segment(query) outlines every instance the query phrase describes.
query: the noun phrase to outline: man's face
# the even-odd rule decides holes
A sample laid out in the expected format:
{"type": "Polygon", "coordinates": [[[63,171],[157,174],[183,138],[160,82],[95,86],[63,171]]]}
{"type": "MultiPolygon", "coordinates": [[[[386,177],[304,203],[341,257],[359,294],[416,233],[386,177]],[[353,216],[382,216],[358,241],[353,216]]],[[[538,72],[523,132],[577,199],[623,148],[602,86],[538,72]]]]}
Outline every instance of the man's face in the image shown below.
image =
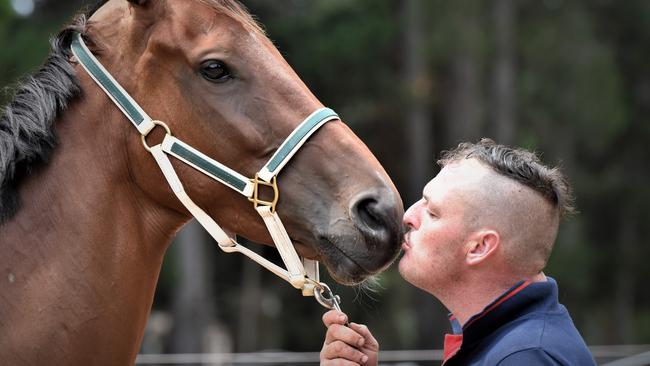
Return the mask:
{"type": "Polygon", "coordinates": [[[467,204],[470,191],[480,179],[485,168],[476,161],[472,159],[446,165],[423,189],[423,198],[411,206],[404,215],[404,223],[410,230],[406,235],[402,246],[404,254],[399,263],[399,271],[403,278],[414,285],[429,292],[435,292],[447,286],[453,281],[458,280],[462,273],[465,258],[464,245],[468,235],[468,229],[466,223],[466,210],[471,209],[467,204]]]}

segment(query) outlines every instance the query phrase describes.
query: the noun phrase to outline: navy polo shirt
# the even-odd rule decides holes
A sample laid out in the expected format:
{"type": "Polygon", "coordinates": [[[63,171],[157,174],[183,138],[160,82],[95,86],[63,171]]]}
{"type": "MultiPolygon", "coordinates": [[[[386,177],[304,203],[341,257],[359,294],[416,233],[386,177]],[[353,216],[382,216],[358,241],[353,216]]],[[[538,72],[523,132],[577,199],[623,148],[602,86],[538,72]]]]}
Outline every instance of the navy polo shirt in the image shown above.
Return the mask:
{"type": "Polygon", "coordinates": [[[453,333],[445,336],[444,358],[443,365],[447,366],[460,365],[508,366],[513,365],[566,365],[579,366],[596,364],[583,339],[575,327],[567,309],[558,302],[558,289],[555,281],[547,276],[547,281],[537,282],[522,281],[510,289],[479,313],[470,318],[462,328],[452,314],[451,319],[453,333]]]}

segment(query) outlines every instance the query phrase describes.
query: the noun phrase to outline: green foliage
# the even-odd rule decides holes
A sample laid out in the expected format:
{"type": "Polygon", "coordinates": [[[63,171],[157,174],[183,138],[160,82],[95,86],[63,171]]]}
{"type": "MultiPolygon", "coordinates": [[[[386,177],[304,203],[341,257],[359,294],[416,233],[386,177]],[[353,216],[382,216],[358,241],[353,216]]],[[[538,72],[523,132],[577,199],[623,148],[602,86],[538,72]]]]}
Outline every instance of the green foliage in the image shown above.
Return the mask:
{"type": "Polygon", "coordinates": [[[272,17],[267,21],[261,17],[274,40],[283,54],[311,89],[330,105],[356,106],[352,112],[355,116],[364,117],[363,112],[366,104],[373,99],[373,94],[378,97],[385,96],[390,92],[397,76],[394,64],[393,47],[397,34],[396,24],[392,23],[392,14],[389,1],[359,0],[361,1],[323,1],[303,2],[295,6],[283,6],[271,7],[272,17]],[[341,84],[345,84],[346,93],[339,93],[341,84]]]}
{"type": "Polygon", "coordinates": [[[595,37],[592,20],[579,5],[573,4],[564,11],[558,14],[541,11],[532,13],[523,27],[519,37],[522,54],[521,63],[524,70],[521,78],[522,114],[527,117],[534,135],[543,135],[557,131],[567,131],[587,153],[605,152],[607,147],[620,136],[625,124],[623,99],[620,76],[617,72],[612,50],[595,37]],[[579,131],[589,131],[588,134],[575,133],[579,131]]]}
{"type": "MultiPolygon", "coordinates": [[[[540,1],[515,1],[515,80],[517,145],[543,152],[543,159],[550,164],[560,162],[574,185],[581,213],[568,221],[562,229],[547,272],[559,280],[562,300],[573,311],[576,322],[589,341],[616,343],[632,340],[641,343],[650,341],[642,330],[623,337],[624,330],[607,332],[618,327],[612,323],[603,328],[587,326],[594,319],[603,319],[618,306],[612,291],[619,297],[632,296],[629,318],[634,319],[650,304],[649,295],[643,284],[648,274],[638,259],[650,256],[650,247],[640,244],[624,250],[621,241],[632,240],[642,243],[647,231],[640,223],[650,221],[646,210],[636,208],[650,206],[647,168],[648,149],[643,147],[650,136],[650,106],[648,72],[650,32],[650,6],[644,1],[617,2],[611,1],[590,2],[540,1]],[[636,284],[631,294],[602,289],[616,289],[623,277],[636,284]],[[635,221],[628,228],[630,240],[622,234],[627,219],[635,221]]],[[[400,130],[408,105],[399,92],[404,64],[403,34],[406,21],[397,2],[381,1],[314,1],[285,4],[261,16],[270,34],[278,43],[291,63],[322,100],[343,112],[400,185],[408,173],[404,168],[406,138],[400,130]],[[395,121],[385,125],[377,120],[378,114],[395,121]],[[374,132],[363,128],[372,122],[374,132]]],[[[445,130],[448,118],[444,113],[450,88],[449,72],[455,61],[453,56],[461,50],[479,65],[478,93],[489,109],[491,66],[496,54],[491,1],[429,1],[424,3],[426,33],[423,41],[434,84],[433,106],[435,131],[445,130]]],[[[417,342],[417,314],[426,311],[414,304],[416,297],[394,272],[383,276],[387,294],[377,294],[381,321],[374,321],[373,317],[362,318],[380,329],[388,346],[404,347],[417,342]]],[[[440,145],[449,146],[450,142],[441,141],[440,145]]]]}
{"type": "Polygon", "coordinates": [[[0,24],[3,24],[6,20],[10,18],[12,11],[8,0],[1,0],[0,3],[0,24]]]}
{"type": "Polygon", "coordinates": [[[3,89],[0,95],[0,106],[4,105],[11,99],[11,87],[22,77],[36,70],[40,64],[44,61],[50,50],[49,40],[54,36],[72,16],[75,10],[86,4],[91,3],[91,0],[78,0],[63,2],[38,2],[34,13],[26,18],[17,16],[11,7],[9,0],[0,0],[0,45],[2,45],[2,52],[0,52],[0,85],[3,89]]]}

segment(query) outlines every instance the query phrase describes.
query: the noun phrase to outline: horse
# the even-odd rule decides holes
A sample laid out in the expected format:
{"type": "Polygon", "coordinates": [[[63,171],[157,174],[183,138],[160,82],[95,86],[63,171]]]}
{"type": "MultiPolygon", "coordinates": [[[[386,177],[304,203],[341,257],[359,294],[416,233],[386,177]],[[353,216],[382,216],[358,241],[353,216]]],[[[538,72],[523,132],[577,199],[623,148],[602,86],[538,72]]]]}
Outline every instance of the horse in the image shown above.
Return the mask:
{"type": "MultiPolygon", "coordinates": [[[[19,85],[0,122],[0,359],[7,365],[118,365],[133,364],[143,336],[162,262],[173,235],[193,217],[175,196],[156,163],[124,115],[81,66],[70,48],[76,34],[82,35],[92,53],[138,104],[156,120],[164,121],[179,139],[249,177],[274,153],[299,122],[323,105],[298,77],[247,10],[235,0],[108,0],[77,16],[51,40],[52,51],[40,69],[19,85]]],[[[277,208],[297,253],[304,257],[322,261],[335,281],[351,286],[387,268],[398,255],[402,232],[403,203],[390,178],[368,148],[338,117],[322,126],[300,149],[276,179],[283,192],[277,208]]],[[[231,235],[239,234],[259,243],[274,245],[263,221],[239,194],[180,161],[170,161],[190,196],[231,235]]],[[[163,129],[154,129],[146,140],[162,139],[163,129]]]]}

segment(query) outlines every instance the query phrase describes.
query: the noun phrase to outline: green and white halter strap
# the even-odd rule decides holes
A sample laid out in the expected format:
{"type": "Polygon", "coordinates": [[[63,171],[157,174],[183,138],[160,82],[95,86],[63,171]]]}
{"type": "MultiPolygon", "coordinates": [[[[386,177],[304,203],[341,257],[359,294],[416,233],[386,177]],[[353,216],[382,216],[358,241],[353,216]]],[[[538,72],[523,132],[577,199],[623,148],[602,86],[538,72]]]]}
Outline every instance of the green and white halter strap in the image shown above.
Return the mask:
{"type": "Polygon", "coordinates": [[[78,61],[98,85],[127,117],[139,132],[144,146],[154,157],[172,190],[179,200],[216,241],[221,249],[226,253],[238,252],[243,254],[285,280],[301,291],[304,296],[315,296],[319,303],[328,308],[338,308],[339,299],[331,291],[328,286],[319,280],[318,262],[299,257],[275,209],[279,195],[276,178],[281,170],[312,134],[326,123],[340,118],[335,112],[328,108],[322,108],[315,111],[299,124],[280,146],[272,157],[259,171],[254,178],[248,178],[200,152],[188,144],[173,136],[168,126],[164,122],[152,119],[110,74],[87,48],[80,34],[76,34],[71,45],[71,50],[78,61]],[[232,238],[188,196],[167,155],[172,155],[192,167],[238,192],[252,202],[256,210],[263,219],[286,268],[282,268],[240,244],[232,238]],[[160,144],[149,146],[144,138],[157,126],[164,128],[166,134],[160,144]],[[258,190],[260,185],[271,187],[274,193],[274,198],[268,202],[258,198],[258,190]]]}

